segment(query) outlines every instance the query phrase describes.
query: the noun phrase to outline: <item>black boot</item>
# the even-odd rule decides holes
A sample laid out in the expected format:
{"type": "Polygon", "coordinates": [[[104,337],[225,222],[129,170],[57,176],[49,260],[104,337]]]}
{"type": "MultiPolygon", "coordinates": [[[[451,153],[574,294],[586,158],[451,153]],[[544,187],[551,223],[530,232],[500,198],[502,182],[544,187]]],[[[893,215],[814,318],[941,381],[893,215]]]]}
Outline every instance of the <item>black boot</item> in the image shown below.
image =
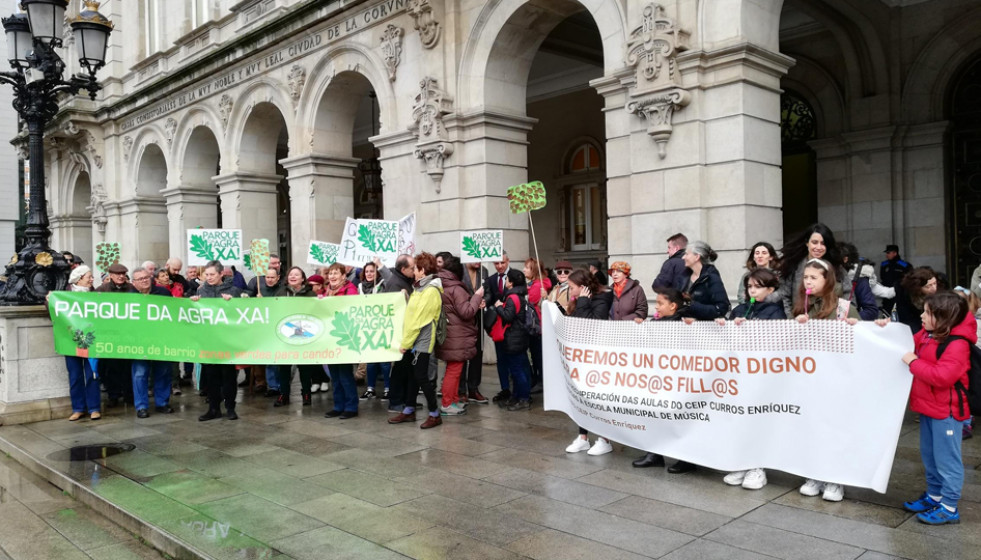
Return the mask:
{"type": "Polygon", "coordinates": [[[667,471],[672,474],[678,474],[690,472],[697,470],[697,466],[685,461],[679,460],[668,468],[667,471]]]}
{"type": "Polygon", "coordinates": [[[648,453],[642,457],[632,462],[633,467],[640,468],[659,467],[663,467],[665,464],[663,456],[652,453],[648,453]]]}
{"type": "Polygon", "coordinates": [[[289,396],[284,394],[280,394],[274,403],[274,407],[279,407],[283,406],[288,405],[290,401],[289,396]]]}
{"type": "Polygon", "coordinates": [[[199,421],[206,421],[216,419],[222,416],[220,409],[216,409],[210,408],[206,414],[199,416],[199,421]]]}
{"type": "Polygon", "coordinates": [[[236,413],[234,408],[230,408],[232,409],[227,409],[227,411],[226,416],[228,420],[236,420],[238,419],[238,415],[236,413]]]}

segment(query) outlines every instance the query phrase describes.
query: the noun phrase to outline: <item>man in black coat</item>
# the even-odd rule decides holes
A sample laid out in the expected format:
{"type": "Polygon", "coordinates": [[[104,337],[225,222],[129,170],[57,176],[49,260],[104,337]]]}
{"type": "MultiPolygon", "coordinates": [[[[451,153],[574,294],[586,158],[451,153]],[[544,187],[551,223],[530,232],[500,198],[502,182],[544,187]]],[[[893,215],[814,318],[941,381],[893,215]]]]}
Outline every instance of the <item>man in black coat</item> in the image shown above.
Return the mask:
{"type": "MultiPolygon", "coordinates": [[[[402,359],[393,363],[390,374],[389,403],[388,407],[390,411],[402,412],[405,406],[414,406],[416,395],[406,395],[407,382],[414,374],[412,363],[413,357],[413,352],[407,352],[402,355],[402,359]]],[[[394,270],[387,267],[380,268],[380,272],[384,282],[382,289],[382,293],[392,293],[403,292],[407,301],[413,290],[414,276],[414,261],[411,255],[404,254],[398,256],[394,270]]]]}
{"type": "Polygon", "coordinates": [[[652,287],[655,291],[659,288],[675,288],[678,278],[684,275],[684,271],[686,267],[682,258],[687,248],[688,240],[686,236],[680,232],[667,239],[667,248],[668,258],[663,264],[659,273],[653,282],[652,287]]]}
{"type": "MultiPolygon", "coordinates": [[[[904,276],[913,269],[912,265],[901,259],[898,245],[892,244],[888,244],[884,252],[887,258],[880,264],[880,284],[887,287],[897,287],[904,276]]],[[[887,314],[891,314],[896,301],[895,299],[883,299],[882,304],[882,308],[887,314]]]]}
{"type": "MultiPolygon", "coordinates": [[[[506,282],[510,268],[510,261],[506,250],[502,256],[502,260],[493,263],[496,273],[487,278],[484,285],[485,289],[484,295],[485,305],[488,309],[494,307],[496,303],[503,301],[507,291],[506,282]]],[[[508,401],[511,397],[509,380],[510,378],[506,364],[501,357],[504,351],[502,342],[494,342],[497,358],[497,368],[502,389],[492,400],[496,403],[500,401],[508,401]]]]}

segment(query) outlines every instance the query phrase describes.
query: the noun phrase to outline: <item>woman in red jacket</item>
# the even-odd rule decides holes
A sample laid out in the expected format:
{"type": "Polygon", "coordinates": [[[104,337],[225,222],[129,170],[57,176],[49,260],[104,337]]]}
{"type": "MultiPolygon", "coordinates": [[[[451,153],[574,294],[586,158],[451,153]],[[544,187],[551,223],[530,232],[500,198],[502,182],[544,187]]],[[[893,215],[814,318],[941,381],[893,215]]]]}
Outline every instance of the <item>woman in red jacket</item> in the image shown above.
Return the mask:
{"type": "MultiPolygon", "coordinates": [[[[333,409],[324,414],[326,418],[338,417],[342,420],[357,417],[359,400],[353,364],[331,364],[329,368],[333,384],[333,409]]],[[[328,269],[327,282],[320,297],[328,297],[352,295],[358,295],[357,287],[347,279],[344,265],[335,262],[328,269]]]]}
{"type": "Polygon", "coordinates": [[[961,425],[971,414],[967,404],[968,372],[970,365],[970,346],[977,342],[976,320],[968,311],[968,306],[965,300],[952,292],[940,292],[926,298],[921,316],[923,327],[914,337],[915,351],[904,354],[903,361],[908,364],[913,377],[910,399],[910,409],[920,414],[920,450],[926,473],[927,491],[917,499],[903,504],[906,510],[917,514],[917,519],[923,523],[935,525],[960,523],[960,516],[957,507],[963,485],[964,471],[961,454],[961,425]]]}
{"type": "MultiPolygon", "coordinates": [[[[525,260],[523,272],[528,286],[528,299],[530,306],[538,316],[538,324],[541,325],[541,300],[546,299],[552,285],[549,278],[543,276],[543,272],[537,260],[533,258],[525,260]]],[[[541,332],[530,334],[529,342],[532,361],[532,366],[530,383],[532,393],[541,393],[543,388],[542,381],[542,341],[541,332]]]]}

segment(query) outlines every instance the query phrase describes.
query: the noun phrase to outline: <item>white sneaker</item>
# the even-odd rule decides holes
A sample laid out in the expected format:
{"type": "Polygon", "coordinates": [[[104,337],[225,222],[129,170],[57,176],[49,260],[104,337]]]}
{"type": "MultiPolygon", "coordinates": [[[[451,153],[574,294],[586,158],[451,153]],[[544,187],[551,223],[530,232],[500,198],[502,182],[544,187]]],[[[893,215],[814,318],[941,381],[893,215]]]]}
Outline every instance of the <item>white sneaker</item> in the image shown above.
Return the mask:
{"type": "Polygon", "coordinates": [[[576,453],[588,450],[590,449],[590,444],[588,440],[577,436],[573,443],[568,446],[565,450],[568,453],[576,453]]]}
{"type": "Polygon", "coordinates": [[[748,471],[738,471],[727,474],[723,479],[725,484],[734,486],[738,486],[742,484],[745,478],[748,471]]]}
{"type": "Polygon", "coordinates": [[[799,491],[802,495],[809,496],[816,496],[822,492],[825,487],[825,483],[813,479],[809,479],[800,487],[799,491]]]}
{"type": "Polygon", "coordinates": [[[613,448],[609,441],[603,438],[597,438],[595,442],[592,446],[587,453],[588,455],[595,456],[606,454],[612,452],[613,448]]]}
{"type": "Polygon", "coordinates": [[[832,483],[826,483],[822,498],[827,501],[838,502],[843,500],[844,494],[844,489],[843,485],[832,483]]]}
{"type": "Polygon", "coordinates": [[[316,393],[319,391],[320,387],[320,385],[318,384],[312,384],[310,388],[310,392],[312,393],[316,393]]]}
{"type": "Polygon", "coordinates": [[[448,407],[440,406],[439,408],[441,415],[448,416],[461,415],[466,413],[466,409],[461,407],[456,403],[451,403],[448,407]]]}
{"type": "Polygon", "coordinates": [[[756,490],[763,488],[767,483],[767,478],[764,470],[760,468],[748,470],[743,481],[741,486],[745,489],[756,490]]]}

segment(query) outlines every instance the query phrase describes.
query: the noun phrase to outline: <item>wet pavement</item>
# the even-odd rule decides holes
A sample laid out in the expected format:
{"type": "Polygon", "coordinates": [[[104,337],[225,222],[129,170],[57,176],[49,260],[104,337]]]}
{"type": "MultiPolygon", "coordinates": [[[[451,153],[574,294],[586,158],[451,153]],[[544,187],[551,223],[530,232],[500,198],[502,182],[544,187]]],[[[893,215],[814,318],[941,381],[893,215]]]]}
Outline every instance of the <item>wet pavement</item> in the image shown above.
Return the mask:
{"type": "MultiPolygon", "coordinates": [[[[346,420],[323,418],[332,405],[329,394],[315,393],[312,406],[302,407],[298,395],[288,407],[274,408],[271,399],[240,392],[237,420],[196,421],[206,409],[203,398],[187,390],[171,402],[178,412],[137,419],[132,408],[109,409],[101,421],[53,421],[0,428],[0,448],[58,480],[83,502],[144,536],[146,540],[175,557],[316,559],[327,558],[534,558],[538,559],[615,558],[718,559],[799,558],[881,560],[891,558],[981,560],[981,437],[964,442],[966,473],[959,526],[931,527],[919,524],[900,504],[922,493],[923,471],[919,458],[917,425],[907,416],[887,494],[848,487],[844,502],[832,503],[798,494],[799,477],[769,471],[769,484],[758,492],[724,485],[721,473],[705,469],[683,475],[670,475],[663,469],[635,469],[630,464],[640,453],[614,443],[614,452],[600,457],[564,453],[577,428],[563,413],[544,413],[537,402],[531,411],[507,412],[495,406],[471,404],[467,416],[443,418],[443,426],[423,431],[416,424],[388,425],[384,400],[362,401],[360,417],[346,420]],[[131,451],[102,453],[105,444],[130,444],[131,451]]],[[[57,529],[51,518],[79,506],[55,491],[50,504],[36,510],[27,502],[1,504],[0,545],[11,558],[29,558],[12,552],[7,542],[24,542],[27,534],[49,528],[63,540],[49,546],[73,547],[79,558],[95,549],[132,550],[132,536],[102,528],[90,542],[57,529]],[[21,530],[28,512],[40,520],[21,530]]],[[[484,380],[497,377],[493,367],[485,367],[484,380]]],[[[492,395],[498,388],[485,382],[484,394],[492,395]]]]}
{"type": "Polygon", "coordinates": [[[57,488],[8,457],[0,455],[0,560],[25,560],[48,559],[66,560],[85,559],[114,560],[162,560],[163,556],[152,548],[140,542],[125,530],[84,505],[80,504],[57,488]]]}

